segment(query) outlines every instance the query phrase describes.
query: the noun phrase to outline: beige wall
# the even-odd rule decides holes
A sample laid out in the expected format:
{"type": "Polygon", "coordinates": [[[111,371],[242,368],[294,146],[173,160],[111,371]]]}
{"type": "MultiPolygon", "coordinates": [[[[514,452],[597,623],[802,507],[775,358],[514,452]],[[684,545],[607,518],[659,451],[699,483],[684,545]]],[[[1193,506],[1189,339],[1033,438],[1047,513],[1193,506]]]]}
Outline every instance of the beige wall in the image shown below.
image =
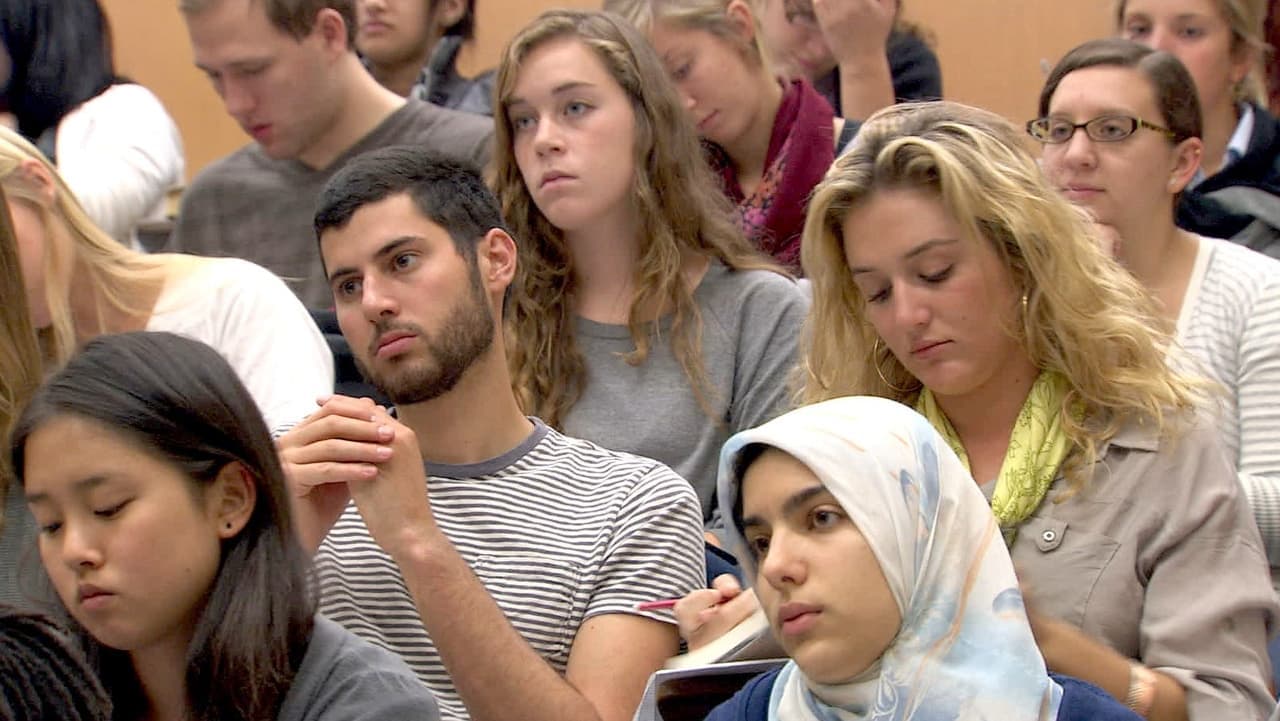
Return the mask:
{"type": "Polygon", "coordinates": [[[182,134],[186,151],[188,179],[209,162],[244,144],[248,139],[223,110],[221,103],[203,74],[193,67],[190,44],[177,7],[177,0],[100,0],[108,15],[113,28],[117,70],[155,91],[178,124],[182,134]]]}
{"type": "MultiPolygon", "coordinates": [[[[907,14],[933,31],[944,76],[944,90],[949,98],[986,107],[1019,122],[1032,116],[1042,76],[1042,61],[1052,64],[1063,52],[1081,41],[1108,33],[1108,0],[907,0],[907,14]]],[[[208,163],[248,141],[226,114],[206,79],[192,66],[189,42],[174,0],[102,0],[114,26],[118,69],[156,91],[180,126],[186,146],[189,178],[208,163]]],[[[478,36],[475,46],[465,53],[460,64],[465,72],[494,66],[507,38],[544,8],[556,6],[598,7],[601,0],[478,0],[478,36]]]]}
{"type": "Polygon", "coordinates": [[[1033,117],[1044,74],[1043,64],[1052,65],[1068,50],[1086,40],[1110,33],[1110,0],[906,0],[906,14],[932,31],[936,37],[935,47],[943,72],[944,94],[950,99],[984,107],[1019,122],[1033,117]]]}

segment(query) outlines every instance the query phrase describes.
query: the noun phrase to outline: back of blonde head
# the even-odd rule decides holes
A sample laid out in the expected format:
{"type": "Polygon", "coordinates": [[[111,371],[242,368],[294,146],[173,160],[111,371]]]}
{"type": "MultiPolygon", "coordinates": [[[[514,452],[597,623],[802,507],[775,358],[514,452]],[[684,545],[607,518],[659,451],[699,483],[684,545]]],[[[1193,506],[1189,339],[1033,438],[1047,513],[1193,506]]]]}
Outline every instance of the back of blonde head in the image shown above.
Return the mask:
{"type": "Polygon", "coordinates": [[[859,132],[852,150],[838,159],[814,194],[807,216],[802,246],[802,264],[815,289],[801,368],[802,400],[809,403],[845,395],[878,395],[914,405],[921,385],[893,355],[882,350],[846,261],[845,244],[876,240],[845,237],[844,222],[849,212],[881,190],[915,189],[937,197],[972,241],[989,243],[1027,300],[1018,326],[1010,329],[1037,368],[1062,373],[1072,389],[1062,415],[1069,436],[1080,452],[1077,467],[1090,468],[1098,445],[1128,420],[1145,419],[1165,431],[1167,415],[1194,407],[1193,385],[1171,372],[1164,358],[1171,339],[1150,297],[1129,274],[1103,253],[1086,219],[1047,183],[1014,125],[993,114],[949,101],[895,106],[873,115],[859,132]],[[1081,421],[1067,411],[1078,401],[1086,411],[1081,421]]]}
{"type": "Polygon", "coordinates": [[[732,210],[705,163],[697,136],[656,54],[639,33],[623,19],[610,13],[573,10],[547,10],[517,34],[506,47],[498,71],[495,122],[495,191],[519,247],[519,271],[509,305],[510,356],[515,390],[526,411],[557,427],[580,394],[585,365],[574,339],[573,296],[577,288],[574,262],[563,233],[546,219],[532,199],[515,160],[509,104],[525,57],[546,43],[571,37],[592,51],[630,99],[635,118],[633,201],[636,213],[639,262],[634,270],[635,288],[628,324],[636,349],[626,360],[637,365],[646,359],[655,318],[641,309],[667,308],[672,316],[671,340],[676,356],[699,395],[707,390],[700,348],[701,318],[682,272],[688,253],[718,259],[731,268],[774,268],[743,237],[732,219],[732,210]]]}
{"type": "Polygon", "coordinates": [[[604,9],[624,17],[646,35],[651,33],[656,25],[661,23],[688,30],[702,30],[739,46],[749,60],[770,66],[767,49],[762,43],[759,21],[758,3],[747,3],[747,7],[751,12],[754,32],[750,43],[743,43],[727,12],[731,0],[605,0],[604,9]]]}
{"type": "MultiPolygon", "coordinates": [[[[77,272],[77,282],[89,285],[98,299],[96,317],[79,319],[81,324],[103,331],[103,311],[109,308],[129,314],[145,313],[135,299],[135,287],[160,283],[164,277],[165,263],[162,258],[136,252],[122,245],[94,224],[56,170],[32,144],[13,131],[0,127],[0,184],[12,201],[27,203],[38,211],[46,231],[43,265],[47,306],[52,320],[50,327],[39,330],[38,334],[46,365],[53,367],[65,362],[75,350],[77,342],[77,326],[70,307],[71,277],[64,269],[73,267],[77,272]],[[53,180],[55,198],[50,205],[36,184],[23,169],[23,162],[38,162],[53,180]]],[[[17,243],[16,235],[10,234],[0,242],[10,244],[17,243]]]]}

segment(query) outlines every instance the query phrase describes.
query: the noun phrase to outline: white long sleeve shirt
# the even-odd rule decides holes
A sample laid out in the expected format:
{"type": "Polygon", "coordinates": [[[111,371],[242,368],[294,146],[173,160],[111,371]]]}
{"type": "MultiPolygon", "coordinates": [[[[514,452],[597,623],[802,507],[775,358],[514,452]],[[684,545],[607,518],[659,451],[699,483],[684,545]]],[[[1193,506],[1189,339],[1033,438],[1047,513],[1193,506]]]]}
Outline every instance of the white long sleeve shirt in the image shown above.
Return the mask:
{"type": "Polygon", "coordinates": [[[1254,514],[1272,567],[1280,567],[1280,262],[1226,240],[1201,237],[1195,266],[1186,292],[1177,325],[1177,339],[1192,359],[1190,369],[1223,385],[1217,422],[1254,514]]]}
{"type": "Polygon", "coordinates": [[[55,158],[59,172],[88,214],[100,227],[122,243],[136,247],[136,228],[141,221],[164,219],[166,193],[184,182],[185,164],[181,137],[177,127],[158,98],[145,87],[130,82],[112,86],[66,115],[58,125],[55,141],[55,158]]]}

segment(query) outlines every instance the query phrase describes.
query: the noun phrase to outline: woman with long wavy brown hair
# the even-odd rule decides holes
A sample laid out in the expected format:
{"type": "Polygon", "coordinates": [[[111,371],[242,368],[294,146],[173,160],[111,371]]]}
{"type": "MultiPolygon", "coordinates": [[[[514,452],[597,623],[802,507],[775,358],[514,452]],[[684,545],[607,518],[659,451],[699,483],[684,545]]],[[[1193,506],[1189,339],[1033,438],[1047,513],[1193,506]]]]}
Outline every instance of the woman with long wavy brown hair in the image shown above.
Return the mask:
{"type": "Polygon", "coordinates": [[[639,32],[617,16],[600,12],[551,10],[537,18],[510,41],[498,71],[496,121],[496,191],[520,248],[520,270],[510,306],[511,358],[515,386],[526,410],[572,435],[666,462],[695,485],[709,522],[718,449],[731,433],[763,422],[787,409],[786,377],[794,361],[797,334],[807,303],[796,283],[755,252],[736,229],[729,208],[703,161],[697,138],[659,59],[639,32]]]}

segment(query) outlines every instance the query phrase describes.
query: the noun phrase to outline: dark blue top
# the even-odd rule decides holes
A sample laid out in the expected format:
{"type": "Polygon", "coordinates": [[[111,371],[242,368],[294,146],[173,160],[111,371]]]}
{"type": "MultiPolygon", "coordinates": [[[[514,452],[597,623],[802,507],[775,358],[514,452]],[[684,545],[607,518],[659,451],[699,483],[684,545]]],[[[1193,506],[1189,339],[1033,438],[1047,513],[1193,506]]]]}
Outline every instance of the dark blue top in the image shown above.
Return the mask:
{"type": "MultiPolygon", "coordinates": [[[[1058,721],[1142,721],[1141,717],[1094,685],[1069,677],[1049,674],[1063,688],[1063,696],[1057,717],[1058,721]]],[[[717,707],[706,717],[706,721],[767,721],[769,700],[774,681],[781,671],[781,667],[752,678],[737,694],[717,707]]]]}
{"type": "MultiPolygon", "coordinates": [[[[886,57],[889,64],[894,93],[898,102],[937,100],[942,98],[942,77],[939,62],[936,55],[925,40],[913,33],[894,30],[889,36],[886,45],[886,57]]],[[[841,116],[841,95],[839,67],[814,80],[813,85],[831,104],[837,116],[841,116]]],[[[860,120],[865,118],[850,118],[860,120]]]]}
{"type": "Polygon", "coordinates": [[[1176,210],[1176,219],[1179,227],[1205,236],[1230,239],[1261,253],[1280,258],[1280,120],[1255,103],[1253,130],[1245,154],[1196,186],[1183,191],[1176,210]]]}

